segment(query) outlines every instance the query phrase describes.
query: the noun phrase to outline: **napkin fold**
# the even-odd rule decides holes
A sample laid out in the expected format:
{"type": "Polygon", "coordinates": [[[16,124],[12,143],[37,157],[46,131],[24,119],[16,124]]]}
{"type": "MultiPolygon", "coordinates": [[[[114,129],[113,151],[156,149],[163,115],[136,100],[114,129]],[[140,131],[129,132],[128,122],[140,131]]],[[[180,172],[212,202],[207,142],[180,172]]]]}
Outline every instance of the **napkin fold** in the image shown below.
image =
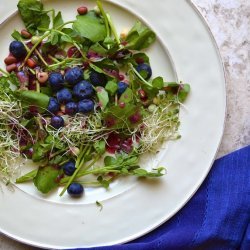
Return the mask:
{"type": "Polygon", "coordinates": [[[168,221],[153,231],[142,237],[128,243],[120,245],[90,248],[81,248],[81,250],[85,249],[100,250],[186,250],[190,249],[194,250],[250,250],[250,146],[249,146],[234,152],[215,161],[209,174],[197,192],[185,206],[173,217],[168,221]]]}

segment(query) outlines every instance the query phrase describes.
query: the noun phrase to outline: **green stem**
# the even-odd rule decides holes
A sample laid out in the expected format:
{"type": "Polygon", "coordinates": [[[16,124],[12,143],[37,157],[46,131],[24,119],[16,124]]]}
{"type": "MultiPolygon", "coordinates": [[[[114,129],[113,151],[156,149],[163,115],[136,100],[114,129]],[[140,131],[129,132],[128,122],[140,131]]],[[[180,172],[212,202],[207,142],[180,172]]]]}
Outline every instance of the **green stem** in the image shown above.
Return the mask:
{"type": "Polygon", "coordinates": [[[51,34],[49,33],[47,33],[43,35],[34,45],[28,53],[23,62],[21,66],[19,67],[21,68],[23,67],[28,59],[35,50],[40,43],[47,37],[51,34]]]}
{"type": "Polygon", "coordinates": [[[4,75],[9,76],[9,73],[8,72],[3,70],[3,69],[0,68],[0,73],[1,71],[4,75]]]}
{"type": "Polygon", "coordinates": [[[84,149],[82,151],[77,159],[76,163],[75,166],[76,164],[76,169],[73,175],[72,175],[67,183],[60,194],[61,197],[65,192],[69,186],[73,181],[75,177],[81,168],[82,167],[81,162],[84,161],[84,155],[86,154],[90,151],[91,147],[92,146],[86,145],[84,149]]]}
{"type": "Polygon", "coordinates": [[[56,28],[58,29],[62,29],[65,25],[70,24],[76,22],[74,21],[68,21],[58,27],[56,28]]]}
{"type": "MultiPolygon", "coordinates": [[[[61,62],[54,57],[49,54],[48,57],[53,61],[57,63],[61,62]]],[[[50,64],[49,66],[51,66],[50,64]]]]}
{"type": "Polygon", "coordinates": [[[38,81],[36,81],[36,92],[40,93],[40,85],[38,81]]]}
{"type": "Polygon", "coordinates": [[[98,8],[99,8],[102,15],[104,19],[105,27],[106,27],[107,37],[110,37],[110,31],[108,18],[106,12],[105,12],[101,2],[98,0],[97,3],[98,8]]]}
{"type": "Polygon", "coordinates": [[[118,45],[120,44],[120,40],[115,27],[109,14],[107,14],[108,21],[111,28],[111,30],[113,34],[118,45]]]}
{"type": "Polygon", "coordinates": [[[130,62],[129,65],[132,70],[135,74],[142,82],[151,87],[153,86],[143,78],[139,73],[133,66],[130,62]]]}
{"type": "Polygon", "coordinates": [[[48,65],[46,61],[45,61],[43,57],[37,49],[35,49],[35,51],[38,56],[43,63],[47,68],[48,65]]]}
{"type": "MultiPolygon", "coordinates": [[[[51,159],[60,154],[66,151],[64,150],[66,149],[61,149],[63,150],[60,150],[50,155],[49,159],[51,160],[51,159]]],[[[68,160],[67,159],[67,161],[68,161],[68,160]]]]}

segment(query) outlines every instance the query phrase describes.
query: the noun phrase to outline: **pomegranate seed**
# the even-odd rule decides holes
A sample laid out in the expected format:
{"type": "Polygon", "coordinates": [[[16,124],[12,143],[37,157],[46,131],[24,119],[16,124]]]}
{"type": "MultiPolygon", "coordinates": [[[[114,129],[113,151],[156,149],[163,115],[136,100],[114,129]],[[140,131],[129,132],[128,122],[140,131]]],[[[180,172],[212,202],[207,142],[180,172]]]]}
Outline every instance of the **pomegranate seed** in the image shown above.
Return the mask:
{"type": "Polygon", "coordinates": [[[124,102],[120,102],[119,105],[120,108],[124,108],[126,104],[124,102]]]}
{"type": "Polygon", "coordinates": [[[119,80],[121,81],[125,79],[125,76],[121,74],[119,74],[119,80]]]}
{"type": "Polygon", "coordinates": [[[26,63],[28,67],[33,68],[35,68],[37,65],[35,61],[33,59],[29,58],[26,63]]]}
{"type": "Polygon", "coordinates": [[[118,149],[120,147],[121,139],[118,134],[114,133],[111,133],[108,138],[107,141],[108,146],[113,147],[117,147],[118,145],[118,149]]]}
{"type": "Polygon", "coordinates": [[[87,14],[88,10],[88,8],[84,6],[82,6],[78,8],[77,11],[79,15],[83,15],[87,14]]]}
{"type": "Polygon", "coordinates": [[[141,117],[140,113],[135,113],[135,114],[129,117],[130,122],[135,124],[136,123],[140,121],[141,117]]]}
{"type": "Polygon", "coordinates": [[[141,64],[145,62],[144,59],[139,57],[140,58],[136,58],[135,60],[137,64],[141,64]]]}
{"type": "Polygon", "coordinates": [[[132,150],[132,146],[127,144],[128,143],[122,143],[121,146],[122,151],[124,151],[126,153],[130,153],[132,150]]]}

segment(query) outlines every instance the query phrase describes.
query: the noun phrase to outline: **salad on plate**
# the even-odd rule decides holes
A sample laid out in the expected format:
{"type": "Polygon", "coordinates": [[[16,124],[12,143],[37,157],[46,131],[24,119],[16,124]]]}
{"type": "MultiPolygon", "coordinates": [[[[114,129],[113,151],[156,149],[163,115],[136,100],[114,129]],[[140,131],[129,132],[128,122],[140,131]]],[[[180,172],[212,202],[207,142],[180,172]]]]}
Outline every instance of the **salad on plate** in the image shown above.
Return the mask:
{"type": "Polygon", "coordinates": [[[96,7],[90,11],[87,6],[80,6],[76,11],[76,20],[64,21],[62,13],[52,9],[46,10],[41,2],[36,0],[20,0],[18,4],[19,13],[23,21],[25,28],[21,30],[13,30],[12,39],[4,61],[6,68],[0,70],[0,180],[6,184],[32,182],[39,191],[45,194],[59,187],[63,187],[60,197],[66,192],[73,197],[83,196],[85,186],[102,187],[109,188],[109,184],[119,177],[133,175],[141,178],[159,177],[165,174],[164,166],[147,170],[139,165],[139,158],[148,153],[156,153],[164,142],[181,138],[178,132],[180,123],[179,118],[180,107],[187,97],[190,90],[189,84],[165,81],[161,76],[153,77],[150,60],[145,51],[156,41],[156,34],[139,20],[127,32],[117,33],[116,27],[109,13],[105,11],[102,2],[98,0],[96,7]],[[22,167],[20,158],[34,162],[34,169],[26,174],[18,176],[22,167]]]}

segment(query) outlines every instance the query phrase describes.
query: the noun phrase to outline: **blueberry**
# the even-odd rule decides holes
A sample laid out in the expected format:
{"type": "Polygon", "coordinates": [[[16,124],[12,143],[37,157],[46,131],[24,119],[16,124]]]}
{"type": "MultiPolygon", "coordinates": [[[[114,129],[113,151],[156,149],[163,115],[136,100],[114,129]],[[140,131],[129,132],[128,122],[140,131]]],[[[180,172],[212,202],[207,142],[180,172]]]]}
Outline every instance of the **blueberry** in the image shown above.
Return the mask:
{"type": "Polygon", "coordinates": [[[75,67],[70,69],[66,72],[65,76],[65,80],[70,84],[74,85],[78,83],[82,80],[83,80],[83,73],[82,69],[79,68],[79,67],[75,67]]]}
{"type": "Polygon", "coordinates": [[[93,71],[90,74],[90,82],[95,86],[103,86],[103,87],[105,86],[107,82],[107,78],[104,74],[93,71]]]}
{"type": "Polygon", "coordinates": [[[82,81],[78,83],[78,84],[74,86],[73,90],[73,94],[76,99],[81,100],[91,97],[94,93],[94,90],[92,85],[87,81],[82,81]]]}
{"type": "Polygon", "coordinates": [[[124,91],[125,93],[126,88],[127,89],[128,86],[129,85],[124,82],[119,82],[118,84],[118,88],[117,92],[120,96],[124,91]]]}
{"type": "Polygon", "coordinates": [[[53,97],[52,96],[49,100],[48,110],[52,113],[55,113],[59,111],[60,107],[60,106],[57,100],[53,97]]]}
{"type": "Polygon", "coordinates": [[[27,51],[26,51],[25,47],[22,42],[17,41],[13,41],[13,43],[12,41],[9,47],[9,50],[10,52],[15,58],[20,59],[26,56],[27,55],[27,51]]]}
{"type": "Polygon", "coordinates": [[[73,197],[80,197],[83,193],[84,190],[82,185],[78,183],[71,183],[67,189],[68,194],[73,197]]]}
{"type": "Polygon", "coordinates": [[[69,115],[73,115],[77,113],[78,109],[78,107],[76,103],[74,102],[68,102],[65,106],[65,113],[69,115]]]}
{"type": "Polygon", "coordinates": [[[94,103],[93,101],[89,99],[87,99],[80,101],[78,104],[78,111],[85,114],[90,112],[94,110],[94,103]]]}
{"type": "Polygon", "coordinates": [[[138,64],[136,68],[136,69],[146,81],[147,80],[152,76],[152,70],[150,66],[148,64],[142,63],[143,64],[138,64]]]}
{"type": "Polygon", "coordinates": [[[53,116],[51,119],[51,124],[54,128],[58,129],[64,126],[64,121],[62,117],[60,116],[53,116]]]}
{"type": "Polygon", "coordinates": [[[64,80],[64,79],[61,73],[54,72],[50,74],[48,79],[49,83],[53,90],[59,90],[63,88],[64,80]]]}
{"type": "Polygon", "coordinates": [[[69,102],[72,101],[72,95],[70,91],[66,88],[62,88],[64,89],[59,90],[56,95],[57,97],[57,99],[60,104],[64,104],[69,102]]]}
{"type": "Polygon", "coordinates": [[[66,175],[71,176],[72,176],[76,169],[75,164],[75,162],[73,161],[68,161],[68,162],[64,164],[62,168],[63,168],[63,171],[66,175]]]}

